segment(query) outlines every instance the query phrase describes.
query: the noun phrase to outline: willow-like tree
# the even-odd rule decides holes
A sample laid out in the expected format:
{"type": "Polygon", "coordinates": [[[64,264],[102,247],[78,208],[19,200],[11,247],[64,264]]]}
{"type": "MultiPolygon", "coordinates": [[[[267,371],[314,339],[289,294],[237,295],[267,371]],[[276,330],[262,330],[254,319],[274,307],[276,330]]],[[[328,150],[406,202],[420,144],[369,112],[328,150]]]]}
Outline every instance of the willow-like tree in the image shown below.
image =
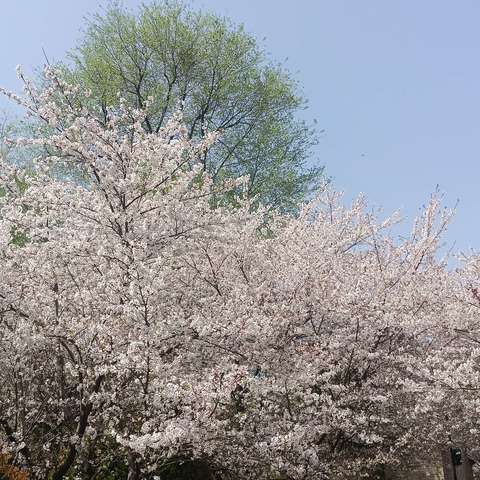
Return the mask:
{"type": "Polygon", "coordinates": [[[114,6],[91,18],[80,43],[70,54],[73,62],[68,68],[71,77],[93,92],[89,103],[102,119],[110,107],[118,105],[120,96],[133,106],[142,108],[149,97],[153,97],[153,107],[142,125],[147,132],[159,132],[173,112],[182,109],[189,138],[201,138],[206,130],[222,132],[220,142],[203,157],[203,167],[217,182],[229,177],[249,176],[248,192],[262,202],[291,212],[318,186],[322,177],[322,168],[308,168],[307,161],[315,141],[315,131],[297,115],[306,105],[292,76],[282,67],[271,62],[252,36],[227,19],[211,14],[189,10],[180,3],[155,3],[141,8],[136,15],[120,7],[114,6]]]}

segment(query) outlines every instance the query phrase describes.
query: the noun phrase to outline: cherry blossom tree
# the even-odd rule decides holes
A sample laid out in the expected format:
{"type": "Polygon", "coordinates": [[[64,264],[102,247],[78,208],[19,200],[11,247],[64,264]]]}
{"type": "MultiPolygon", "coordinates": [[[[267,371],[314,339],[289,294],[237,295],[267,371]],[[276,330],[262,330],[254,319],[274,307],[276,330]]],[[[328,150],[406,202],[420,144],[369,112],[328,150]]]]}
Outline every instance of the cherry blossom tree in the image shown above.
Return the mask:
{"type": "MultiPolygon", "coordinates": [[[[200,274],[201,265],[192,265],[184,276],[186,257],[195,251],[203,252],[203,262],[209,262],[211,243],[216,250],[226,248],[239,238],[255,234],[259,221],[248,213],[248,203],[231,212],[219,205],[212,207],[221,191],[216,191],[196,163],[212,139],[194,145],[186,140],[185,130],[172,120],[158,135],[144,135],[140,125],[143,113],[129,110],[113,113],[106,129],[76,103],[76,90],[63,82],[55,71],[48,71],[51,86],[39,95],[29,81],[24,82],[30,97],[21,103],[32,113],[47,121],[56,132],[47,138],[31,141],[44,147],[47,153],[37,159],[34,172],[22,172],[6,164],[2,165],[3,206],[1,215],[2,247],[2,290],[1,295],[3,363],[2,422],[7,440],[36,475],[50,470],[52,478],[63,478],[77,460],[79,452],[95,442],[98,435],[127,436],[141,426],[152,414],[151,384],[157,375],[168,380],[183,375],[181,370],[202,372],[201,358],[195,355],[209,335],[200,335],[203,325],[190,301],[206,301],[218,294],[214,280],[200,274]],[[81,183],[55,178],[58,165],[76,169],[86,181],[81,183]]],[[[210,360],[207,346],[205,361],[210,360]]]]}
{"type": "Polygon", "coordinates": [[[55,69],[46,69],[47,85],[40,92],[24,76],[25,98],[6,93],[51,127],[48,134],[34,139],[17,139],[17,143],[42,147],[33,168],[23,170],[4,161],[1,166],[0,255],[0,418],[2,449],[35,478],[102,478],[102,469],[111,468],[111,451],[126,462],[123,479],[156,478],[168,459],[203,460],[226,478],[338,479],[370,474],[378,466],[397,461],[410,449],[431,446],[444,440],[430,422],[444,412],[435,375],[445,377],[444,352],[459,305],[459,280],[436,258],[441,233],[451,217],[434,196],[406,240],[394,241],[388,231],[398,218],[379,220],[362,198],[345,208],[339,194],[327,189],[295,218],[251,208],[250,200],[239,196],[234,203],[224,201],[226,191],[238,192],[245,179],[218,185],[201,169],[201,158],[216,139],[211,135],[199,142],[190,141],[178,115],[155,135],[140,127],[147,110],[134,110],[124,105],[108,112],[108,121],[102,125],[81,102],[88,93],[66,83],[55,69]]]}
{"type": "Polygon", "coordinates": [[[429,381],[431,410],[435,417],[432,422],[433,427],[428,433],[428,439],[443,435],[446,444],[463,447],[478,462],[479,455],[480,427],[479,419],[480,403],[480,339],[479,320],[480,298],[479,292],[480,278],[480,257],[475,253],[461,258],[461,267],[453,271],[449,291],[444,293],[448,296],[445,314],[449,317],[449,322],[443,326],[443,341],[440,348],[441,356],[432,352],[426,359],[422,373],[423,377],[429,381]]]}

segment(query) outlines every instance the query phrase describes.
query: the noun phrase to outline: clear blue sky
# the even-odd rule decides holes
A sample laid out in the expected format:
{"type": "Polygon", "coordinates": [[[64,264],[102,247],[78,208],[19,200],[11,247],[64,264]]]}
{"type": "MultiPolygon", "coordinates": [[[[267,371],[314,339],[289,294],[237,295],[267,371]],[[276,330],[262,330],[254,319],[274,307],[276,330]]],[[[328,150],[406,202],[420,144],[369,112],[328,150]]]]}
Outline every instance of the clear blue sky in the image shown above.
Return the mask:
{"type": "MultiPolygon", "coordinates": [[[[452,206],[459,200],[458,213],[446,237],[450,246],[454,241],[456,250],[480,249],[479,195],[480,161],[480,2],[473,0],[424,0],[420,1],[350,0],[195,0],[192,5],[229,16],[256,36],[276,60],[283,61],[299,80],[309,101],[308,119],[317,118],[319,129],[325,129],[312,160],[325,165],[337,188],[344,190],[350,198],[363,191],[372,204],[383,206],[386,213],[399,208],[406,218],[412,219],[437,185],[446,195],[446,203],[452,206]]],[[[70,1],[62,0],[3,0],[0,19],[0,85],[18,89],[14,68],[19,63],[28,70],[43,63],[42,46],[51,59],[62,59],[66,50],[72,47],[80,36],[83,15],[98,9],[102,3],[95,0],[70,1]]],[[[141,1],[127,0],[125,4],[135,8],[141,1]]]]}

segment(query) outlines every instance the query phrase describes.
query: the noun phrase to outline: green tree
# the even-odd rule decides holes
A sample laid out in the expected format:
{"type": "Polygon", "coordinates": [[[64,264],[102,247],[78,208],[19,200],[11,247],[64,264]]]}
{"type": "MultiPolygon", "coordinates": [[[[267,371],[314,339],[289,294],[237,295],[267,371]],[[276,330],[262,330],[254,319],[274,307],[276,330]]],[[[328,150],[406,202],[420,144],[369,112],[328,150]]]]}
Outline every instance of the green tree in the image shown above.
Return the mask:
{"type": "Polygon", "coordinates": [[[0,115],[0,158],[6,158],[10,152],[12,147],[4,141],[8,138],[14,135],[15,129],[14,125],[8,118],[7,114],[2,112],[0,115]]]}
{"type": "Polygon", "coordinates": [[[278,207],[285,211],[294,211],[300,202],[319,186],[323,175],[322,168],[307,166],[307,159],[315,142],[315,131],[297,116],[306,104],[292,76],[279,65],[272,63],[253,37],[227,19],[213,14],[193,11],[178,2],[145,5],[134,15],[118,5],[111,6],[104,13],[89,18],[83,39],[70,54],[73,63],[65,68],[68,75],[91,91],[90,107],[97,110],[100,118],[106,118],[107,109],[118,104],[120,96],[141,108],[150,96],[153,101],[143,127],[150,132],[157,132],[175,110],[181,109],[191,138],[201,137],[207,129],[221,131],[219,143],[204,156],[204,167],[217,180],[249,174],[248,193],[264,203],[278,207]]]}

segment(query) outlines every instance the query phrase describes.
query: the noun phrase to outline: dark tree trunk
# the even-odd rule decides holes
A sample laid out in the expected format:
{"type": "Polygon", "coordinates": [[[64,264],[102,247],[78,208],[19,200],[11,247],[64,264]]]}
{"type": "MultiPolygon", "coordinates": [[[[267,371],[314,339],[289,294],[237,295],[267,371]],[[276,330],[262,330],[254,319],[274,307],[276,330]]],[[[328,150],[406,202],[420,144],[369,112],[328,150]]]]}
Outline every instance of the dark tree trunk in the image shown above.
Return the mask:
{"type": "Polygon", "coordinates": [[[127,480],[140,480],[141,476],[140,466],[138,460],[137,456],[134,452],[129,452],[128,457],[128,468],[129,466],[127,480]]]}

